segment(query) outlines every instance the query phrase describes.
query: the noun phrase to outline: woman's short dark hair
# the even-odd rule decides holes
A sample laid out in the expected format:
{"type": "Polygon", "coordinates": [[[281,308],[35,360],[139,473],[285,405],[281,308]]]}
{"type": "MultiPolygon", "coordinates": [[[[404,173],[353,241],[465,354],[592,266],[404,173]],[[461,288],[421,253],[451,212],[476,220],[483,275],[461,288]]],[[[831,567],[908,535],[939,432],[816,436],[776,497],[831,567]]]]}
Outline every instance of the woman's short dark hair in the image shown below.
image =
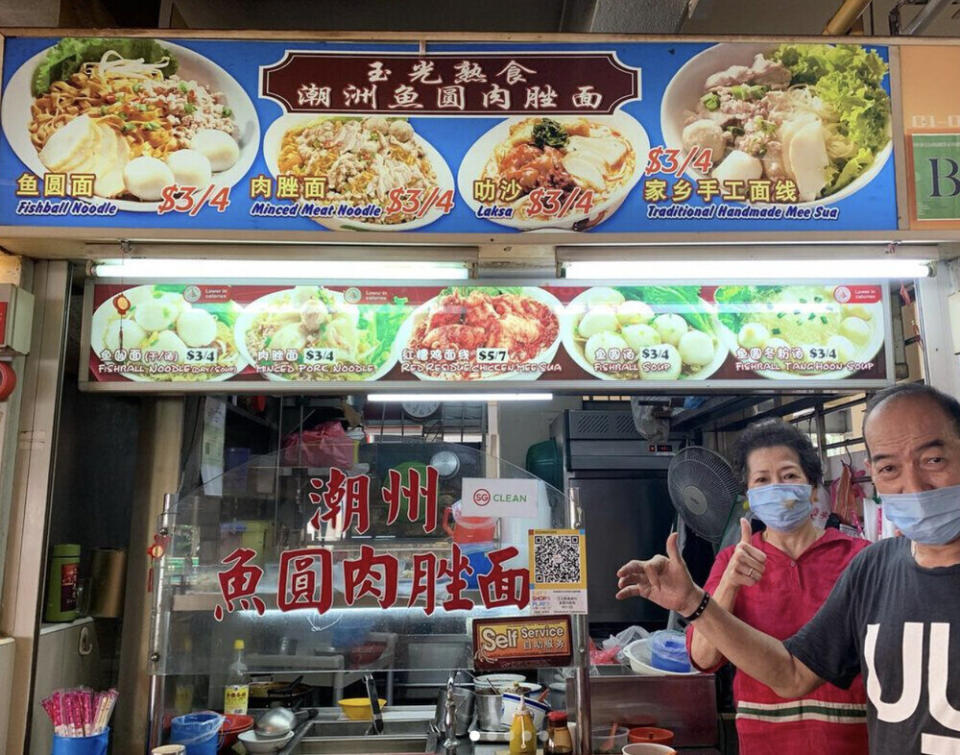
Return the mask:
{"type": "Polygon", "coordinates": [[[734,453],[734,466],[745,488],[749,477],[748,460],[750,454],[757,449],[783,446],[789,448],[797,454],[801,468],[809,483],[814,486],[820,485],[823,478],[822,466],[820,457],[807,435],[799,431],[795,426],[778,419],[767,419],[749,425],[741,434],[737,440],[734,453]]]}

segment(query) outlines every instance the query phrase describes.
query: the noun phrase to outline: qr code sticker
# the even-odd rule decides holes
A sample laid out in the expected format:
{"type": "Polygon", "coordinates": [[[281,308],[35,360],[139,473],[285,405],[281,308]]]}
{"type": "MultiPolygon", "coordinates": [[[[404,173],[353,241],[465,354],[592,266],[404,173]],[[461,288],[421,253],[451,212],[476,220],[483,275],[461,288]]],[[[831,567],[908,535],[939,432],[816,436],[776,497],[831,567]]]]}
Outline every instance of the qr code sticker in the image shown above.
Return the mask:
{"type": "Polygon", "coordinates": [[[561,535],[534,535],[534,584],[582,584],[580,535],[561,535]]]}

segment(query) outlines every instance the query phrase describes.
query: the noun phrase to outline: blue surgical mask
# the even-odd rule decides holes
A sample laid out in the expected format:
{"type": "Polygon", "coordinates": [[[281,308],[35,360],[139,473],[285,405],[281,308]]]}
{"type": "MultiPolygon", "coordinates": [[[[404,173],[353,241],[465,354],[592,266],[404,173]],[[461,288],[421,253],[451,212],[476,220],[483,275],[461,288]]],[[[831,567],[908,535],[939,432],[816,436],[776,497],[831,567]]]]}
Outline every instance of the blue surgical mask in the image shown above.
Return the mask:
{"type": "Polygon", "coordinates": [[[960,537],[960,485],[946,487],[912,493],[890,494],[881,495],[884,516],[904,535],[915,542],[925,545],[940,545],[948,543],[960,537]]]}
{"type": "Polygon", "coordinates": [[[812,486],[805,484],[771,484],[765,486],[748,489],[747,494],[751,511],[769,528],[788,532],[796,529],[809,519],[812,511],[812,486]]]}

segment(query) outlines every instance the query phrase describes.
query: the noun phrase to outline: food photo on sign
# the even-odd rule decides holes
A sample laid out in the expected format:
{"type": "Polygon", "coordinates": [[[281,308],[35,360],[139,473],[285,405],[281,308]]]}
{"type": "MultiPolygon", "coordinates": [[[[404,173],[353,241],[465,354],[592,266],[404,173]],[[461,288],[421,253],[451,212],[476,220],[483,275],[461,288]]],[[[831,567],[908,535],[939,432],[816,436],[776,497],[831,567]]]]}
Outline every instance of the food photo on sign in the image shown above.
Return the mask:
{"type": "Polygon", "coordinates": [[[663,385],[732,385],[752,382],[881,381],[888,372],[889,311],[878,284],[808,283],[774,285],[468,285],[255,285],[163,283],[132,285],[87,283],[83,329],[88,346],[82,386],[89,390],[110,390],[113,383],[152,383],[155,390],[175,389],[177,383],[228,382],[239,389],[254,389],[259,383],[332,389],[361,382],[387,385],[412,383],[550,383],[554,381],[617,381],[624,385],[653,381],[663,385]]]}
{"type": "Polygon", "coordinates": [[[51,225],[84,227],[378,233],[381,240],[398,233],[510,234],[543,231],[637,234],[644,232],[873,231],[896,229],[888,49],[882,46],[793,42],[621,43],[586,52],[573,45],[547,44],[492,52],[482,45],[431,44],[425,53],[406,44],[380,48],[368,45],[270,41],[79,37],[48,38],[13,37],[6,40],[0,120],[7,143],[0,147],[0,187],[11,201],[0,204],[0,224],[17,226],[42,218],[51,225]]]}

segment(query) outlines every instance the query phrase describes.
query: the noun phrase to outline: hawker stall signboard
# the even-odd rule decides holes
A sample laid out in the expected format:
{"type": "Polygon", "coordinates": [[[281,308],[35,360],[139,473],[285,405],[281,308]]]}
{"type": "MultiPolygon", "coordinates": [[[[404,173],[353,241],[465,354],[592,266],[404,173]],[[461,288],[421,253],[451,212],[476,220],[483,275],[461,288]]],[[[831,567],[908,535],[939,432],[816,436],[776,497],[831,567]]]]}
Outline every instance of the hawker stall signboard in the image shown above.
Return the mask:
{"type": "Polygon", "coordinates": [[[380,241],[408,234],[510,234],[542,230],[624,235],[681,232],[885,231],[897,228],[887,48],[877,45],[770,42],[705,44],[693,43],[488,44],[370,45],[240,40],[15,37],[6,40],[3,65],[0,225],[151,231],[258,235],[373,232],[380,241]]]}
{"type": "Polygon", "coordinates": [[[884,287],[834,281],[791,285],[584,285],[444,284],[396,286],[293,284],[250,285],[169,283],[137,285],[88,283],[85,295],[81,376],[86,389],[136,392],[193,391],[230,392],[366,390],[370,383],[401,389],[454,389],[467,383],[559,388],[674,390],[679,388],[790,385],[802,388],[829,387],[870,388],[884,385],[893,376],[888,304],[884,287]]]}
{"type": "Polygon", "coordinates": [[[960,76],[957,72],[960,61],[960,48],[944,46],[910,47],[901,49],[903,118],[907,161],[908,211],[910,227],[914,229],[960,229],[960,76]],[[930,77],[931,65],[935,65],[944,75],[930,77]]]}

